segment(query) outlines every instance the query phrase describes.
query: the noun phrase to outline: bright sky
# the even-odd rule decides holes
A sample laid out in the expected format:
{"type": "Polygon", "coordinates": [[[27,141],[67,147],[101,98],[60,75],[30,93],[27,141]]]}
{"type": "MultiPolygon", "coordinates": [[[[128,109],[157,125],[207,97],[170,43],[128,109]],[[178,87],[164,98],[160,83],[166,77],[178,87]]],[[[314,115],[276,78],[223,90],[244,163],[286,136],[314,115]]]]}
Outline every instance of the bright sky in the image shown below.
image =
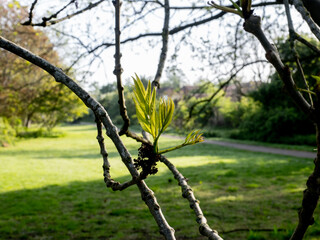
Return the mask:
{"type": "MultiPolygon", "coordinates": [[[[54,28],[63,30],[80,38],[83,43],[88,44],[93,43],[97,44],[103,40],[109,42],[113,42],[114,35],[113,31],[114,25],[114,21],[110,15],[113,11],[112,3],[106,2],[103,8],[97,8],[88,12],[78,17],[73,18],[58,25],[54,25],[54,28]],[[90,35],[84,35],[90,30],[90,35]],[[91,23],[88,27],[88,19],[91,23]]],[[[150,47],[148,42],[151,38],[145,38],[133,43],[124,44],[121,46],[122,58],[122,66],[124,70],[122,77],[125,80],[129,79],[136,73],[141,76],[146,76],[152,79],[156,73],[161,47],[161,37],[156,38],[157,43],[150,47]]],[[[221,66],[218,68],[205,67],[203,71],[198,69],[207,63],[201,63],[198,59],[194,59],[189,46],[181,44],[177,63],[185,75],[184,82],[191,84],[195,82],[200,78],[207,78],[213,81],[212,77],[220,73],[226,73],[227,66],[221,66]]],[[[95,73],[87,81],[89,84],[95,81],[102,85],[113,82],[117,79],[113,76],[114,62],[114,47],[110,47],[100,55],[103,65],[98,65],[96,61],[92,68],[95,73]]],[[[212,34],[208,36],[211,44],[219,41],[227,42],[229,36],[225,32],[225,26],[223,26],[217,21],[209,25],[205,24],[204,26],[192,29],[192,36],[188,36],[195,42],[199,42],[200,37],[207,37],[209,29],[213,29],[212,34]]],[[[124,29],[120,39],[135,36],[147,29],[151,32],[161,32],[163,21],[163,10],[155,12],[148,17],[148,23],[142,24],[124,29]]],[[[41,0],[36,13],[46,11],[54,8],[58,1],[41,0]]],[[[174,52],[174,48],[180,38],[176,38],[169,37],[169,50],[167,59],[168,61],[174,52]]],[[[176,26],[179,18],[187,19],[194,16],[172,14],[170,26],[176,26]]],[[[70,52],[80,55],[73,45],[68,42],[67,47],[62,51],[66,51],[65,59],[69,60],[70,52]]],[[[241,75],[249,80],[252,79],[253,72],[247,68],[241,75]]],[[[228,18],[228,23],[240,21],[238,16],[228,18]]],[[[22,0],[21,4],[30,6],[33,0],[22,0]]],[[[130,10],[130,6],[124,3],[122,7],[123,12],[130,10]]],[[[88,66],[89,57],[81,62],[83,66],[88,66]]],[[[127,24],[126,19],[122,19],[121,25],[122,29],[127,24]]],[[[182,4],[182,1],[171,1],[172,5],[182,4]]],[[[263,9],[256,9],[256,14],[261,15],[263,9]]],[[[264,51],[260,47],[261,59],[263,59],[264,51]]],[[[166,80],[166,74],[164,70],[162,81],[166,80]]],[[[165,69],[170,65],[167,62],[165,69]]],[[[298,17],[297,13],[292,16],[298,17]]],[[[60,34],[58,38],[62,38],[60,34]]]]}

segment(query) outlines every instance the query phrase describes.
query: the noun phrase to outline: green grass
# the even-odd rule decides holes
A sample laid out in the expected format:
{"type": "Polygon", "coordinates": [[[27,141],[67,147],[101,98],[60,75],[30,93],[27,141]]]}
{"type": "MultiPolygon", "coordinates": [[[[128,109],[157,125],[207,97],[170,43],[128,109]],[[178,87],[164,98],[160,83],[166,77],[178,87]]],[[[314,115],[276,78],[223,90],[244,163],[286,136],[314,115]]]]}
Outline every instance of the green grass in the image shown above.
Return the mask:
{"type": "Polygon", "coordinates": [[[217,137],[209,137],[205,139],[213,140],[230,142],[235,143],[246,144],[260,146],[271,147],[283,149],[294,150],[312,152],[316,152],[316,146],[312,147],[313,146],[303,145],[295,145],[283,144],[273,143],[261,142],[246,140],[238,140],[229,138],[217,137]]]}
{"type": "MultiPolygon", "coordinates": [[[[272,147],[276,148],[294,150],[302,151],[315,152],[316,148],[316,145],[314,146],[303,144],[303,140],[300,145],[292,144],[284,144],[276,143],[262,142],[247,140],[230,138],[231,133],[236,129],[232,129],[216,128],[211,131],[204,129],[204,135],[205,139],[212,140],[223,141],[242,144],[246,144],[260,146],[272,147]]],[[[174,130],[173,129],[169,129],[169,133],[167,130],[165,133],[169,135],[185,137],[188,133],[178,133],[174,130]]],[[[295,136],[296,139],[300,136],[295,136]]],[[[311,137],[313,137],[312,134],[311,137]]]]}
{"type": "MultiPolygon", "coordinates": [[[[217,140],[230,142],[243,144],[247,144],[261,146],[271,147],[284,149],[297,150],[304,151],[315,152],[316,144],[313,146],[303,144],[304,142],[302,138],[301,141],[294,141],[296,142],[300,142],[300,144],[299,145],[295,144],[290,144],[262,142],[240,139],[234,139],[230,137],[231,133],[238,130],[234,129],[225,129],[221,128],[223,129],[213,129],[206,138],[212,140],[217,140]],[[211,135],[216,135],[214,136],[210,136],[211,133],[211,135]]],[[[292,137],[297,139],[299,138],[298,134],[297,136],[292,137]]],[[[304,136],[307,137],[316,137],[311,135],[312,136],[304,136]]],[[[204,136],[205,134],[206,136],[206,130],[205,132],[204,136]]]]}
{"type": "MultiPolygon", "coordinates": [[[[120,192],[115,192],[105,187],[102,175],[102,162],[99,152],[94,126],[68,126],[58,129],[65,132],[65,136],[61,138],[39,138],[18,141],[14,146],[0,149],[0,239],[151,239],[162,239],[154,221],[135,186],[120,192]]],[[[248,228],[253,230],[221,234],[226,239],[285,239],[293,229],[297,221],[297,211],[301,204],[301,198],[306,180],[313,167],[313,159],[304,159],[261,153],[255,153],[205,144],[198,144],[167,154],[168,157],[188,179],[211,227],[223,232],[235,229],[248,228]],[[262,228],[275,229],[270,232],[253,231],[262,228]],[[279,232],[279,228],[287,229],[279,232]]],[[[159,163],[159,173],[148,178],[146,182],[154,192],[170,225],[175,228],[177,239],[205,239],[200,236],[193,212],[190,210],[188,202],[181,197],[181,191],[174,178],[163,165],[159,163]]],[[[122,182],[129,179],[128,174],[110,140],[106,142],[112,169],[112,176],[117,180],[122,182]]],[[[306,239],[320,239],[319,209],[315,216],[316,224],[309,229],[306,239]]],[[[123,138],[133,157],[137,154],[138,143],[132,140],[123,138]]],[[[160,139],[160,147],[169,147],[180,140],[160,139]]]]}

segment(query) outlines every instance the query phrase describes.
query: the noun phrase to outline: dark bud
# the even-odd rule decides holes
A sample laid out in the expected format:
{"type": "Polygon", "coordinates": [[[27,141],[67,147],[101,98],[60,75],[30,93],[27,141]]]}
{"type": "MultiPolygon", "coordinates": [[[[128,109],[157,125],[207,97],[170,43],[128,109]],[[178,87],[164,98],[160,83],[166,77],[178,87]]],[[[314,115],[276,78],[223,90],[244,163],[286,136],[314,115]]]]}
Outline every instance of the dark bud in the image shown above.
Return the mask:
{"type": "Polygon", "coordinates": [[[158,171],[157,166],[156,166],[158,161],[160,160],[160,156],[154,153],[153,146],[144,144],[142,144],[138,151],[138,158],[134,160],[134,164],[137,170],[143,169],[142,170],[141,174],[142,178],[146,178],[149,175],[153,175],[157,173],[158,171]]]}

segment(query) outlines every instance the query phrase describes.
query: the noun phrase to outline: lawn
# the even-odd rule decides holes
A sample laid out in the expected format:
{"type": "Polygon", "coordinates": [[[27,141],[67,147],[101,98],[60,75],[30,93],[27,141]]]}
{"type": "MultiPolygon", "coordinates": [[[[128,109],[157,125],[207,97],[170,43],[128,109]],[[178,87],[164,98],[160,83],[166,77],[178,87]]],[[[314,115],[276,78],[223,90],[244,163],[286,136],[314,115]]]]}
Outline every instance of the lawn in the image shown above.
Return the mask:
{"type": "MultiPolygon", "coordinates": [[[[102,160],[100,156],[94,126],[86,125],[82,126],[67,126],[59,128],[66,133],[62,138],[39,138],[19,141],[13,146],[0,149],[0,239],[149,239],[162,239],[158,232],[158,228],[141,198],[138,189],[134,186],[121,192],[115,192],[105,187],[102,174],[102,160]]],[[[289,157],[270,154],[249,152],[202,143],[167,154],[168,157],[188,179],[211,227],[217,229],[225,239],[285,239],[292,232],[297,221],[297,211],[301,204],[301,199],[306,180],[313,167],[313,160],[289,157]]],[[[176,239],[206,239],[199,235],[195,217],[186,200],[181,197],[181,191],[174,178],[163,165],[159,163],[159,174],[149,177],[146,181],[155,194],[169,223],[176,231],[176,239]]],[[[106,142],[112,169],[113,178],[122,182],[130,178],[111,141],[106,142]]],[[[309,229],[306,239],[320,239],[319,209],[315,216],[316,223],[309,229]]],[[[133,157],[137,154],[138,143],[132,140],[123,138],[133,157]]],[[[160,146],[169,146],[180,140],[160,139],[160,146]]]]}

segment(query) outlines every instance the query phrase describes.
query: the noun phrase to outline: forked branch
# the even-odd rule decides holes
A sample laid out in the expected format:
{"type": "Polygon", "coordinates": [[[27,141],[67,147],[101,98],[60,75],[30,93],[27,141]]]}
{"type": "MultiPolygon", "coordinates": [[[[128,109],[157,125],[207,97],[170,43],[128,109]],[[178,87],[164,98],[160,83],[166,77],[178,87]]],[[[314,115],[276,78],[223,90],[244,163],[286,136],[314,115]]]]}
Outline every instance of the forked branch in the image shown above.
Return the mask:
{"type": "Polygon", "coordinates": [[[313,34],[317,37],[316,38],[320,41],[320,29],[311,18],[310,15],[310,14],[303,5],[302,1],[300,0],[293,0],[292,2],[295,7],[299,13],[300,13],[302,17],[308,25],[313,34]]]}
{"type": "MultiPolygon", "coordinates": [[[[23,48],[1,37],[0,38],[0,47],[28,61],[44,70],[54,77],[56,81],[65,85],[81,99],[87,107],[91,109],[100,120],[105,127],[107,135],[113,142],[123,162],[129,171],[133,179],[137,179],[139,177],[139,173],[135,167],[131,156],[121,140],[117,132],[117,128],[113,124],[107,112],[102,106],[74,81],[63,72],[60,68],[56,67],[45,60],[23,48]]],[[[144,181],[138,181],[137,185],[140,191],[142,198],[145,202],[158,225],[160,231],[166,239],[175,240],[174,231],[167,222],[157,201],[154,195],[145,183],[144,181]]]]}
{"type": "Polygon", "coordinates": [[[284,65],[281,60],[277,49],[268,41],[261,28],[261,17],[252,15],[245,21],[244,29],[248,32],[256,36],[266,51],[266,59],[274,66],[283,82],[289,94],[297,105],[317,126],[317,157],[314,162],[315,164],[314,170],[308,179],[307,184],[307,188],[304,192],[303,196],[302,207],[299,212],[299,222],[290,240],[301,240],[305,234],[308,227],[314,223],[313,215],[319,199],[320,187],[319,178],[320,180],[320,151],[319,128],[320,124],[319,105],[318,101],[314,107],[308,103],[297,89],[290,70],[289,67],[284,65]]]}
{"type": "Polygon", "coordinates": [[[316,122],[316,119],[319,118],[315,112],[313,107],[309,104],[297,89],[296,85],[292,77],[290,69],[284,65],[280,58],[279,54],[275,46],[269,42],[261,28],[261,18],[258,16],[252,15],[247,19],[245,20],[244,27],[245,30],[250,33],[257,37],[266,52],[266,58],[275,68],[283,82],[285,86],[287,91],[291,97],[297,105],[303,112],[309,116],[312,121],[316,122]]]}
{"type": "Polygon", "coordinates": [[[289,31],[289,37],[292,54],[293,55],[299,71],[305,85],[306,89],[308,93],[309,99],[311,106],[313,106],[313,100],[311,95],[309,86],[305,77],[304,71],[301,65],[298,53],[295,47],[295,42],[296,38],[295,36],[297,35],[294,29],[293,22],[291,16],[289,5],[289,1],[288,0],[284,0],[285,9],[288,23],[289,31]]]}
{"type": "Polygon", "coordinates": [[[77,7],[77,1],[73,0],[70,1],[70,2],[55,13],[48,17],[44,17],[42,18],[42,22],[34,23],[33,22],[33,11],[35,6],[37,2],[37,0],[35,0],[31,7],[29,11],[29,19],[21,24],[24,25],[29,25],[34,26],[45,27],[56,24],[63,21],[71,18],[81,14],[87,11],[92,9],[102,3],[105,0],[101,0],[97,2],[93,3],[89,3],[88,6],[73,13],[60,18],[57,18],[59,14],[63,11],[70,5],[74,3],[75,3],[77,7]]]}
{"type": "Polygon", "coordinates": [[[141,174],[138,178],[133,178],[133,179],[122,184],[112,179],[110,173],[110,169],[111,167],[108,159],[108,155],[107,151],[105,147],[103,134],[102,131],[102,123],[97,115],[96,117],[95,115],[95,120],[97,128],[97,138],[99,145],[100,149],[100,153],[103,159],[103,170],[104,180],[106,184],[106,186],[110,188],[114,191],[120,190],[121,191],[137,183],[137,182],[142,180],[141,174]]]}

